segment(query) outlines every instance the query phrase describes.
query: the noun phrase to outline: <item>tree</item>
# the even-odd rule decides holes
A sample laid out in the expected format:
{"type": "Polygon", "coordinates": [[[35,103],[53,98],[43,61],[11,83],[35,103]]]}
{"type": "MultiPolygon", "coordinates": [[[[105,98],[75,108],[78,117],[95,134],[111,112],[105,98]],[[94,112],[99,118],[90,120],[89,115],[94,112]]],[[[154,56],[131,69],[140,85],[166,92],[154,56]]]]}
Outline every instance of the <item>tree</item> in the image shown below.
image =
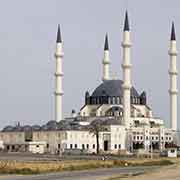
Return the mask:
{"type": "Polygon", "coordinates": [[[92,121],[89,128],[89,132],[93,134],[96,138],[96,153],[99,154],[99,140],[100,132],[107,130],[106,129],[103,124],[103,120],[98,119],[93,121],[92,121]]]}

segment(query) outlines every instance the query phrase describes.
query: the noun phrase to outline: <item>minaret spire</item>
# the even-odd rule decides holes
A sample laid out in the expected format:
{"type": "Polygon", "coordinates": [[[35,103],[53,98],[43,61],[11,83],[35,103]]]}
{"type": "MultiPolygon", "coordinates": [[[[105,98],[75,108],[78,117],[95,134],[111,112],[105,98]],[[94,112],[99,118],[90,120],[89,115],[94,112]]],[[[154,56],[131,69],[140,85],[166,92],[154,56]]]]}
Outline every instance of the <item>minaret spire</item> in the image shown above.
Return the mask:
{"type": "Polygon", "coordinates": [[[104,50],[104,56],[102,64],[103,64],[103,75],[102,80],[105,81],[110,79],[110,74],[109,76],[110,72],[109,73],[110,69],[110,66],[109,68],[110,64],[109,51],[108,35],[107,33],[105,37],[104,50]]]}
{"type": "Polygon", "coordinates": [[[62,98],[63,94],[62,85],[62,79],[63,75],[62,68],[62,62],[64,54],[63,53],[62,40],[61,36],[60,25],[58,25],[57,37],[56,44],[56,48],[55,55],[56,63],[55,80],[55,111],[55,120],[58,122],[63,119],[62,114],[62,98]]]}
{"type": "Polygon", "coordinates": [[[176,40],[175,29],[174,22],[172,22],[171,35],[171,41],[174,40],[176,40]]]}
{"type": "Polygon", "coordinates": [[[130,31],[129,25],[128,12],[126,9],[125,18],[124,27],[124,31],[130,31]]]}
{"type": "Polygon", "coordinates": [[[109,34],[106,34],[105,39],[104,50],[109,50],[108,35],[109,34]]]}
{"type": "Polygon", "coordinates": [[[170,46],[169,50],[170,62],[169,72],[170,80],[170,87],[169,91],[170,101],[170,115],[171,127],[175,132],[177,129],[177,95],[178,91],[177,86],[177,77],[178,73],[177,68],[177,49],[176,44],[175,27],[173,22],[172,24],[171,33],[170,46]]]}
{"type": "Polygon", "coordinates": [[[123,121],[127,128],[131,126],[132,125],[131,118],[131,104],[130,100],[131,84],[131,48],[130,31],[129,25],[128,14],[126,10],[124,25],[123,40],[122,44],[123,52],[123,61],[122,65],[123,73],[123,109],[123,121]]]}
{"type": "Polygon", "coordinates": [[[61,25],[58,25],[57,38],[56,43],[62,43],[61,33],[60,26],[61,25]]]}

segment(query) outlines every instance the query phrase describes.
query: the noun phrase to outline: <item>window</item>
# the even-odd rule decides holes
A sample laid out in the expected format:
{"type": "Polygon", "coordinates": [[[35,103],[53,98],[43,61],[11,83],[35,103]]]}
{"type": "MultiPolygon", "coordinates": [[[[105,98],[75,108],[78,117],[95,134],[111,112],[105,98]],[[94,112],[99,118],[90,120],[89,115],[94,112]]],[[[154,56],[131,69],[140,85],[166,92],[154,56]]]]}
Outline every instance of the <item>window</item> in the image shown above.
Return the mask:
{"type": "Polygon", "coordinates": [[[136,136],[133,137],[135,141],[136,137],[136,136]]]}
{"type": "Polygon", "coordinates": [[[120,97],[117,97],[117,104],[120,104],[120,97]]]}
{"type": "Polygon", "coordinates": [[[171,137],[169,137],[169,140],[171,140],[171,137]]]}
{"type": "Polygon", "coordinates": [[[49,144],[46,145],[47,149],[49,148],[49,144]]]}
{"type": "Polygon", "coordinates": [[[137,140],[139,140],[139,136],[137,136],[137,140]]]}
{"type": "Polygon", "coordinates": [[[117,149],[117,144],[116,145],[115,143],[114,148],[117,149]]]}
{"type": "Polygon", "coordinates": [[[115,99],[115,97],[112,98],[113,104],[116,104],[115,99]]]}
{"type": "Polygon", "coordinates": [[[143,139],[142,135],[141,138],[140,136],[141,140],[143,139]]]}
{"type": "Polygon", "coordinates": [[[163,137],[161,137],[161,140],[163,140],[163,137]]]}
{"type": "Polygon", "coordinates": [[[113,98],[111,96],[111,100],[110,104],[113,104],[113,98]]]}
{"type": "Polygon", "coordinates": [[[168,140],[168,137],[166,137],[166,140],[168,140]]]}
{"type": "Polygon", "coordinates": [[[89,144],[88,145],[87,143],[86,148],[89,149],[89,144]]]}
{"type": "Polygon", "coordinates": [[[174,153],[176,151],[173,149],[171,149],[171,153],[174,153]]]}
{"type": "Polygon", "coordinates": [[[146,136],[146,140],[148,140],[148,136],[146,136]]]}
{"type": "Polygon", "coordinates": [[[75,144],[75,149],[77,149],[77,144],[75,144]]]}
{"type": "Polygon", "coordinates": [[[95,149],[95,144],[93,144],[93,149],[95,149]]]}
{"type": "Polygon", "coordinates": [[[121,144],[119,144],[119,149],[121,149],[121,144]]]}
{"type": "Polygon", "coordinates": [[[70,149],[74,148],[73,147],[72,143],[71,145],[70,143],[70,149]]]}
{"type": "Polygon", "coordinates": [[[108,100],[108,104],[111,104],[111,98],[109,96],[108,100]]]}
{"type": "Polygon", "coordinates": [[[36,148],[39,148],[39,145],[36,145],[36,148]]]}
{"type": "Polygon", "coordinates": [[[156,140],[158,140],[158,137],[156,137],[156,140]]]}
{"type": "Polygon", "coordinates": [[[82,149],[85,149],[85,145],[83,143],[82,145],[82,149]]]}
{"type": "Polygon", "coordinates": [[[59,139],[61,136],[61,134],[59,132],[58,135],[59,139]]]}
{"type": "Polygon", "coordinates": [[[61,147],[61,144],[58,144],[58,149],[62,148],[61,147]]]}

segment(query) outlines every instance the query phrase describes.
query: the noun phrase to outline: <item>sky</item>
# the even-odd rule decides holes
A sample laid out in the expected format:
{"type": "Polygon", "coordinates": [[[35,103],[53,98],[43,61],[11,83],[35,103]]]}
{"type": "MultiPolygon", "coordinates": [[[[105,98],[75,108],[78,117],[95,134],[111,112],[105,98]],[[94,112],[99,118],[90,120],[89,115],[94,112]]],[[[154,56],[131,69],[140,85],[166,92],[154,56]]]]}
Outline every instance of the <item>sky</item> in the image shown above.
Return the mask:
{"type": "MultiPolygon", "coordinates": [[[[147,93],[149,106],[152,107],[155,117],[160,117],[164,119],[166,125],[169,126],[169,77],[168,73],[169,63],[169,59],[168,52],[171,26],[172,21],[175,22],[178,51],[180,47],[180,0],[175,0],[171,1],[157,0],[146,1],[142,0],[73,0],[46,0],[33,0],[29,1],[19,0],[14,1],[10,0],[0,0],[0,89],[0,129],[9,124],[13,125],[19,121],[22,125],[31,124],[42,124],[54,119],[54,81],[55,61],[54,57],[57,26],[60,23],[64,47],[63,73],[64,71],[63,84],[64,95],[63,98],[63,111],[64,117],[69,116],[73,108],[77,113],[84,103],[84,97],[86,89],[91,92],[102,82],[102,65],[104,37],[107,32],[109,36],[109,40],[112,76],[117,78],[122,79],[122,71],[121,67],[122,59],[122,50],[121,46],[124,17],[127,8],[129,16],[132,40],[132,78],[133,86],[141,93],[144,89],[147,93]]],[[[178,56],[178,70],[180,65],[178,56]]],[[[180,108],[180,100],[177,107],[180,108]]],[[[177,126],[180,128],[180,121],[177,126]]]]}

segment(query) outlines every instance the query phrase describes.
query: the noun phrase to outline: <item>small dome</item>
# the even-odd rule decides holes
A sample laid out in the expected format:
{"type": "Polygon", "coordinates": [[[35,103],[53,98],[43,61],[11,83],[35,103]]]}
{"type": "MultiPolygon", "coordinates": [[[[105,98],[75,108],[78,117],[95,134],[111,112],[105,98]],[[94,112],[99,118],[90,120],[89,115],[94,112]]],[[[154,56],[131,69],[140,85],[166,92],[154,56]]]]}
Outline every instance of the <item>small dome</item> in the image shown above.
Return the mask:
{"type": "MultiPolygon", "coordinates": [[[[93,93],[92,92],[92,97],[100,97],[104,96],[115,97],[122,97],[123,95],[123,90],[122,86],[123,82],[122,80],[108,80],[106,81],[105,81],[97,87],[93,93]]],[[[139,95],[135,88],[133,86],[131,89],[131,96],[134,97],[139,97],[139,95]]]]}
{"type": "Polygon", "coordinates": [[[32,128],[33,131],[37,131],[41,129],[41,126],[37,125],[33,125],[32,128]]]}
{"type": "Polygon", "coordinates": [[[14,127],[12,126],[7,126],[1,131],[6,132],[13,131],[14,127]]]}
{"type": "Polygon", "coordinates": [[[147,92],[143,91],[140,96],[142,97],[146,97],[146,93],[147,92]]]}
{"type": "Polygon", "coordinates": [[[49,121],[43,128],[43,129],[48,130],[56,130],[58,127],[58,123],[56,121],[52,120],[53,121],[49,121]]]}
{"type": "Polygon", "coordinates": [[[90,96],[88,90],[87,92],[86,90],[85,97],[89,97],[90,96]]]}
{"type": "Polygon", "coordinates": [[[28,125],[24,126],[23,126],[22,130],[23,128],[23,131],[31,131],[32,129],[32,127],[28,125]]]}

